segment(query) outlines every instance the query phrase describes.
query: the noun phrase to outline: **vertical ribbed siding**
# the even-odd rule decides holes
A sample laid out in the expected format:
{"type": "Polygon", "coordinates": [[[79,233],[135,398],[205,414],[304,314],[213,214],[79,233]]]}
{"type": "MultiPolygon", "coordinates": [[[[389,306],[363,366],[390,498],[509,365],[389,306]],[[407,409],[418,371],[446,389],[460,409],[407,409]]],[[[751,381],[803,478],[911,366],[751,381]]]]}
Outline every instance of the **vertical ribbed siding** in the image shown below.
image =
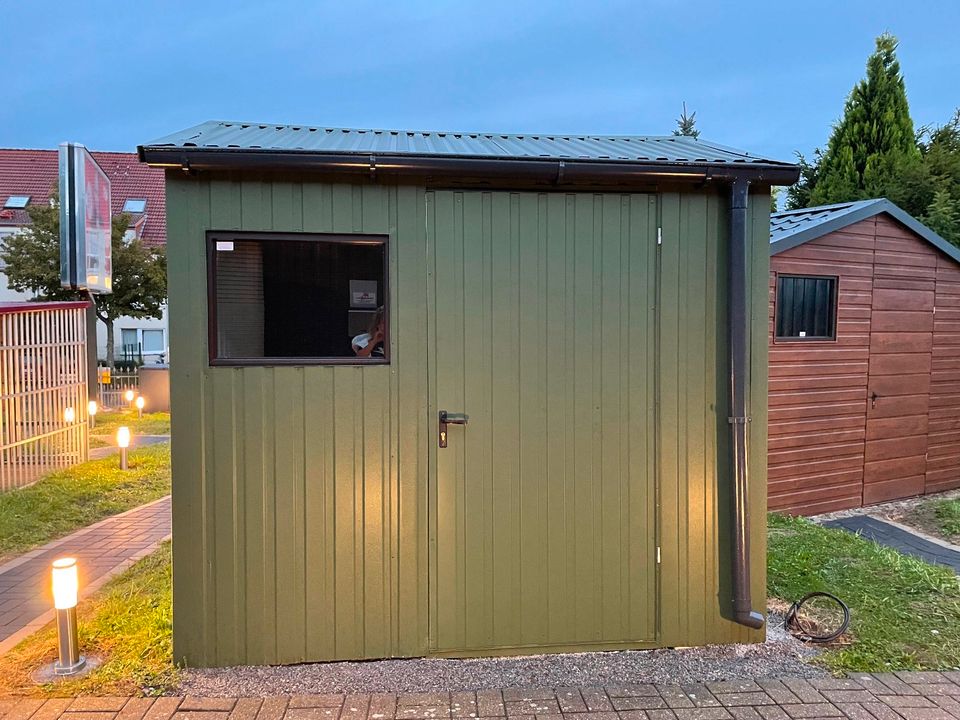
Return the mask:
{"type": "Polygon", "coordinates": [[[175,654],[193,664],[279,663],[338,658],[421,654],[426,640],[425,498],[426,452],[422,430],[426,393],[423,356],[425,314],[422,189],[248,180],[184,180],[173,175],[168,181],[170,228],[171,335],[174,348],[173,414],[175,573],[175,654]],[[378,233],[389,234],[392,360],[391,366],[209,368],[203,330],[206,326],[204,233],[210,229],[378,233]]]}
{"type": "Polygon", "coordinates": [[[929,410],[929,440],[926,465],[925,492],[932,493],[960,487],[960,266],[950,258],[938,253],[936,272],[936,287],[929,410]]]}
{"type": "Polygon", "coordinates": [[[431,364],[436,391],[431,401],[430,417],[441,409],[469,415],[467,427],[450,426],[448,448],[434,448],[436,476],[431,492],[435,561],[432,566],[433,650],[453,653],[521,647],[652,644],[656,636],[654,397],[657,196],[467,192],[432,192],[427,195],[427,237],[432,275],[431,364]]]}
{"type": "MultiPolygon", "coordinates": [[[[726,620],[728,560],[725,286],[726,203],[716,195],[664,194],[658,211],[650,196],[463,192],[465,205],[449,207],[449,233],[437,235],[428,257],[426,193],[422,187],[332,184],[222,175],[204,179],[168,175],[173,424],[175,656],[194,666],[419,655],[463,642],[562,647],[727,642],[760,637],[726,620]],[[388,233],[392,352],[389,366],[209,368],[207,361],[204,232],[215,230],[388,233]],[[431,456],[436,461],[437,355],[456,348],[475,370],[497,379],[488,396],[466,398],[477,407],[469,429],[479,441],[457,449],[457,428],[451,428],[451,449],[491,468],[480,484],[462,487],[462,495],[428,501],[431,456]],[[467,623],[456,619],[446,602],[429,608],[430,559],[452,564],[467,623]],[[462,303],[443,310],[463,318],[440,331],[430,320],[443,304],[464,296],[479,298],[490,318],[462,303]],[[664,238],[651,302],[648,272],[658,212],[664,238]],[[512,543],[544,550],[493,566],[487,561],[512,543]],[[656,524],[663,562],[652,600],[653,560],[651,524],[656,524]],[[431,544],[427,532],[443,523],[455,547],[431,544]],[[465,271],[442,278],[433,269],[441,254],[465,271]],[[430,638],[431,617],[462,634],[430,638]],[[502,489],[517,501],[495,507],[484,502],[502,489]],[[493,527],[493,533],[463,533],[467,519],[493,527]],[[464,591],[467,576],[483,578],[474,592],[464,591]],[[654,458],[649,450],[651,421],[656,423],[654,458]],[[553,475],[564,478],[561,492],[551,492],[553,475]],[[509,416],[513,427],[482,420],[509,416]],[[659,393],[659,418],[651,406],[651,392],[659,393]],[[571,376],[580,384],[576,393],[566,392],[571,376]],[[550,602],[538,603],[545,583],[550,602]],[[531,472],[538,482],[519,485],[531,472]]],[[[764,598],[766,369],[767,198],[754,195],[751,205],[752,333],[750,446],[754,598],[760,608],[764,598]]],[[[448,378],[448,391],[466,393],[470,386],[448,378]]]]}
{"type": "MultiPolygon", "coordinates": [[[[666,194],[662,196],[663,243],[661,247],[658,376],[658,450],[659,538],[662,549],[658,606],[661,646],[758,640],[763,631],[751,631],[729,620],[731,508],[728,408],[727,273],[728,204],[725,198],[714,195],[666,194]]],[[[749,334],[748,407],[749,498],[751,554],[751,590],[755,607],[763,612],[766,598],[766,407],[767,369],[766,302],[769,267],[769,195],[750,195],[747,232],[747,302],[752,314],[749,334]]]]}

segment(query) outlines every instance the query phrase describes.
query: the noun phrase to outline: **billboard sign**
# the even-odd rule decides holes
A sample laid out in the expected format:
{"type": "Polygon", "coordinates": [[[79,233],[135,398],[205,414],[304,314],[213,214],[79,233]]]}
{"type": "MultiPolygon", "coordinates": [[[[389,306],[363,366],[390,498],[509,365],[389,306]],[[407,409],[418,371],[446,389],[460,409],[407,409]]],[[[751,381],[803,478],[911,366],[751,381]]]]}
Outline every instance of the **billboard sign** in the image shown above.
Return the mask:
{"type": "Polygon", "coordinates": [[[111,205],[110,180],[83,145],[63,142],[59,147],[60,233],[61,284],[65,287],[101,294],[112,292],[111,225],[111,205]]]}

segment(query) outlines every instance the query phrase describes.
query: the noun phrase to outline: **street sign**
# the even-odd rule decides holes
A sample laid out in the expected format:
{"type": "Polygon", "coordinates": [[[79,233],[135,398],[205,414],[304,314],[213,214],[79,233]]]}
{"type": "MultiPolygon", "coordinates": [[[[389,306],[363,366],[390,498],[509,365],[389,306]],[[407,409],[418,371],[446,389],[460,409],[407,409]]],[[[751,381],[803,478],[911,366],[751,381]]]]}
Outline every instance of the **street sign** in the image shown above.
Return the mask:
{"type": "Polygon", "coordinates": [[[110,180],[83,145],[63,142],[59,147],[60,233],[61,284],[65,287],[100,294],[112,292],[111,224],[111,194],[110,180]]]}

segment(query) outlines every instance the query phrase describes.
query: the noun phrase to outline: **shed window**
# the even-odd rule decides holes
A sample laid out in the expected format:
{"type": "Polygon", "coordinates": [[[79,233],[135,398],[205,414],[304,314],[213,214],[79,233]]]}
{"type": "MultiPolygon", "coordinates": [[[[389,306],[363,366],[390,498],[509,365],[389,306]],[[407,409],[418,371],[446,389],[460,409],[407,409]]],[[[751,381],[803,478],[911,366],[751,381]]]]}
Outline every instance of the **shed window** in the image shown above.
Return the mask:
{"type": "Polygon", "coordinates": [[[347,363],[385,363],[388,359],[388,330],[386,306],[387,239],[379,236],[290,234],[284,235],[215,233],[209,237],[210,360],[212,364],[245,365],[347,363]]]}
{"type": "Polygon", "coordinates": [[[776,313],[776,338],[781,339],[796,340],[809,339],[814,340],[835,339],[837,277],[823,277],[778,275],[777,282],[776,313]]]}

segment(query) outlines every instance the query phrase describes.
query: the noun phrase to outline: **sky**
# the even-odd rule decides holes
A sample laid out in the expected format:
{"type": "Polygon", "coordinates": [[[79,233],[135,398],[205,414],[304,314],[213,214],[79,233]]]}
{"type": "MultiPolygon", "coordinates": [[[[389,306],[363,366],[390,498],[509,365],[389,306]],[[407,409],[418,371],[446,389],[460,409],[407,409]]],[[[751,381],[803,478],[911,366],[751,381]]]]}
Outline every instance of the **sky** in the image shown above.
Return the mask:
{"type": "Polygon", "coordinates": [[[917,125],[944,123],[960,104],[959,1],[843,0],[803,2],[697,0],[567,1],[399,2],[275,0],[217,2],[202,0],[0,0],[0,147],[51,148],[68,139],[98,150],[133,151],[137,145],[210,119],[364,128],[549,133],[663,135],[672,132],[683,102],[695,114],[702,138],[783,160],[824,145],[852,86],[861,78],[876,35],[888,30],[896,35],[913,119],[917,125]]]}

